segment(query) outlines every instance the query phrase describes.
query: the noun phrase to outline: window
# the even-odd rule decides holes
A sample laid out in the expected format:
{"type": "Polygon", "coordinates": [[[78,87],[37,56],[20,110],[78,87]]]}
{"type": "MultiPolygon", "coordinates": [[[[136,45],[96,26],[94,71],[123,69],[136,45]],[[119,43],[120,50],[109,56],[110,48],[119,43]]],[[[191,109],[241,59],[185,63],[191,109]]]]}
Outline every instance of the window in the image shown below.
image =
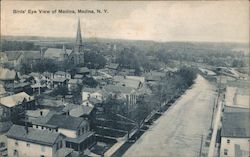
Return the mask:
{"type": "Polygon", "coordinates": [[[43,125],[41,128],[44,129],[43,125]]]}
{"type": "Polygon", "coordinates": [[[45,147],[43,146],[41,146],[41,151],[44,152],[45,152],[45,147]]]}
{"type": "Polygon", "coordinates": [[[227,143],[230,144],[230,139],[227,139],[227,143]]]}
{"type": "Polygon", "coordinates": [[[224,149],[224,155],[228,155],[228,149],[224,149]]]}
{"type": "Polygon", "coordinates": [[[38,128],[38,125],[36,125],[36,128],[38,128]]]}
{"type": "Polygon", "coordinates": [[[80,128],[77,132],[78,137],[80,134],[80,130],[81,132],[80,128]]]}
{"type": "Polygon", "coordinates": [[[26,143],[26,146],[29,147],[30,147],[30,143],[26,143]]]}
{"type": "Polygon", "coordinates": [[[40,155],[40,157],[46,157],[44,155],[40,155]]]}
{"type": "Polygon", "coordinates": [[[17,147],[18,145],[18,141],[16,139],[15,144],[17,147]]]}

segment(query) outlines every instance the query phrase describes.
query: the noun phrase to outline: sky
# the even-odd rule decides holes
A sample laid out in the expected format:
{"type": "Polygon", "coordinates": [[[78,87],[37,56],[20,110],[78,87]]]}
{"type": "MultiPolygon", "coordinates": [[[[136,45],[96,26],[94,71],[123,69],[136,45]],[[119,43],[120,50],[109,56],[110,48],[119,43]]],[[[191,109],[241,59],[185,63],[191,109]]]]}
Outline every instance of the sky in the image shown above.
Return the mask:
{"type": "Polygon", "coordinates": [[[83,38],[95,37],[100,38],[125,39],[138,40],[171,41],[199,41],[222,42],[249,42],[249,1],[239,0],[241,1],[151,1],[98,1],[9,1],[1,1],[1,35],[5,35],[24,36],[22,35],[33,36],[62,37],[76,37],[77,18],[81,19],[81,29],[83,38]],[[32,10],[45,9],[51,11],[55,9],[73,10],[84,9],[92,10],[96,11],[96,9],[102,10],[107,9],[108,13],[82,14],[84,13],[68,14],[51,14],[27,14],[28,9],[32,10]],[[22,10],[26,10],[26,14],[14,14],[12,10],[22,10]]]}

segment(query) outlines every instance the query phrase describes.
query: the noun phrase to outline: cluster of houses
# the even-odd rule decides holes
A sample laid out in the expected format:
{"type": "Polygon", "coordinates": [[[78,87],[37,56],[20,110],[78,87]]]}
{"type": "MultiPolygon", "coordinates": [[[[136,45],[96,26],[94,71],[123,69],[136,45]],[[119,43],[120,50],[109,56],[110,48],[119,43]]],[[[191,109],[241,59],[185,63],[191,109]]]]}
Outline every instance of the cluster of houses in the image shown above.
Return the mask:
{"type": "Polygon", "coordinates": [[[245,157],[249,156],[250,129],[249,120],[250,113],[249,110],[249,84],[248,82],[244,88],[243,88],[235,86],[227,86],[226,89],[225,96],[225,100],[221,124],[221,133],[220,156],[223,157],[230,157],[234,156],[241,157],[245,157]]]}
{"type": "MultiPolygon", "coordinates": [[[[65,48],[64,45],[62,49],[54,48],[41,49],[40,51],[30,51],[6,52],[0,53],[1,66],[6,63],[10,65],[15,69],[0,67],[0,131],[7,137],[5,142],[0,141],[0,156],[36,156],[45,157],[49,156],[54,157],[79,156],[86,154],[92,154],[88,149],[97,143],[94,128],[95,115],[102,111],[102,105],[111,99],[123,102],[121,106],[125,107],[127,111],[133,110],[136,106],[139,96],[146,94],[149,90],[148,85],[160,80],[170,73],[163,71],[155,71],[147,72],[140,76],[135,76],[135,69],[130,69],[120,68],[118,64],[110,61],[103,69],[89,69],[81,65],[84,61],[84,52],[80,28],[80,21],[78,21],[78,26],[75,47],[71,50],[65,48]],[[44,72],[32,72],[28,74],[22,74],[18,72],[21,64],[25,61],[31,64],[44,58],[49,58],[59,64],[66,60],[75,65],[75,69],[74,73],[68,71],[44,72]],[[63,95],[50,95],[57,89],[61,87],[67,88],[67,92],[63,95]],[[97,87],[91,87],[85,84],[86,79],[92,79],[97,82],[97,87]],[[80,102],[73,101],[76,95],[81,98],[80,102]]],[[[116,46],[111,46],[110,49],[116,49],[116,46]]]]}

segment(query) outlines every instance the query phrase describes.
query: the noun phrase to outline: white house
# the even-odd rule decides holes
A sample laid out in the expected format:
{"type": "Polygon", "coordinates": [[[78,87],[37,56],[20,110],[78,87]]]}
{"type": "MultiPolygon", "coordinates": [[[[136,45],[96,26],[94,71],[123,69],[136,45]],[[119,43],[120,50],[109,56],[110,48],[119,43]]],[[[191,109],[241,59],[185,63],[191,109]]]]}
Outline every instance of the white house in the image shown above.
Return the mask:
{"type": "Polygon", "coordinates": [[[82,101],[84,102],[88,100],[90,98],[94,98],[101,101],[104,101],[106,97],[106,95],[101,89],[95,88],[83,88],[82,91],[82,101]]]}
{"type": "Polygon", "coordinates": [[[63,135],[58,133],[46,131],[44,130],[39,130],[32,128],[24,127],[26,126],[13,125],[6,135],[7,136],[8,156],[11,157],[33,157],[37,156],[44,157],[57,157],[56,152],[66,144],[64,143],[63,142],[63,135]]]}
{"type": "Polygon", "coordinates": [[[108,94],[109,92],[109,96],[111,96],[111,97],[116,99],[125,101],[125,102],[127,105],[129,110],[132,109],[137,102],[137,98],[138,96],[136,90],[134,88],[122,86],[116,85],[108,85],[104,87],[104,89],[108,94]]]}
{"type": "Polygon", "coordinates": [[[34,129],[50,131],[51,132],[61,133],[62,135],[66,136],[65,140],[66,148],[71,148],[75,150],[75,151],[82,152],[87,148],[91,146],[95,143],[94,132],[90,131],[90,129],[89,122],[80,117],[74,117],[67,115],[57,115],[59,114],[49,115],[48,113],[48,116],[43,117],[36,119],[38,120],[33,121],[33,126],[32,126],[34,129]]]}
{"type": "Polygon", "coordinates": [[[225,112],[223,116],[222,127],[221,136],[221,140],[220,157],[249,157],[249,153],[250,153],[249,149],[250,139],[250,135],[249,112],[225,112]]]}

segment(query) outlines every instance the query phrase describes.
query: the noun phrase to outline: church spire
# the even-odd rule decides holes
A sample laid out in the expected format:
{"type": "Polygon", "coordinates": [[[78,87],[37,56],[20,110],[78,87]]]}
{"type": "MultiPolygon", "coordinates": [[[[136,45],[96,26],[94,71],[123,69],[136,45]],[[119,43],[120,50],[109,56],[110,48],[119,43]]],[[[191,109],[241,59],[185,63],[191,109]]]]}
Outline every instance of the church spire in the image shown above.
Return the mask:
{"type": "Polygon", "coordinates": [[[77,29],[76,42],[77,47],[78,46],[82,45],[82,41],[81,30],[80,24],[80,20],[78,17],[78,24],[77,29]]]}

